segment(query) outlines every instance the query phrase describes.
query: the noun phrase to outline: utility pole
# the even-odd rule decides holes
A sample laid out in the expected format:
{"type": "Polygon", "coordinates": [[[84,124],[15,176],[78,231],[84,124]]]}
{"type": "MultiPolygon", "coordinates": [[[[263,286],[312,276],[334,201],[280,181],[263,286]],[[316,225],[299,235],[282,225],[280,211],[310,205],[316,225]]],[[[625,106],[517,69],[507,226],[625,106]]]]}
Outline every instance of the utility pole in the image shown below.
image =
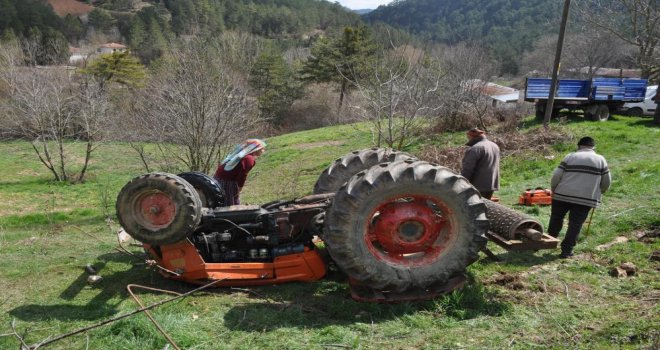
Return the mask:
{"type": "Polygon", "coordinates": [[[559,34],[556,51],[553,68],[551,84],[549,95],[545,108],[545,111],[543,123],[544,128],[548,128],[551,118],[554,106],[554,102],[558,84],[558,75],[560,67],[561,57],[563,46],[565,31],[569,12],[570,0],[565,0],[564,3],[562,17],[559,34]]]}

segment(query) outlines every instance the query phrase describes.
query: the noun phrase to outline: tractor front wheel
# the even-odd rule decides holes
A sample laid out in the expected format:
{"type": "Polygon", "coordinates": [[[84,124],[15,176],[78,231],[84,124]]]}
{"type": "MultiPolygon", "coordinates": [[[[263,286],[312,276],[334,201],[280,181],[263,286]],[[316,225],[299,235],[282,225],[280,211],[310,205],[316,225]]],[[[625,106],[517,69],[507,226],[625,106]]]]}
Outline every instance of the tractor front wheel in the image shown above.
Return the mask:
{"type": "Polygon", "coordinates": [[[208,208],[224,207],[225,199],[225,193],[218,181],[212,177],[202,172],[185,172],[177,175],[191,184],[198,194],[202,203],[202,206],[208,208]]]}
{"type": "Polygon", "coordinates": [[[164,173],[152,173],[137,177],[123,187],[117,198],[116,207],[119,222],[126,232],[136,239],[147,244],[158,245],[175,243],[182,240],[197,227],[201,219],[201,213],[202,203],[194,187],[184,180],[176,175],[164,173]]]}
{"type": "Polygon", "coordinates": [[[424,288],[437,283],[445,283],[451,278],[466,271],[467,266],[478,259],[478,252],[486,243],[485,235],[489,224],[486,215],[486,207],[478,192],[467,180],[444,167],[417,160],[408,160],[377,165],[362,173],[356,175],[337,192],[326,216],[323,239],[326,243],[330,254],[339,267],[351,277],[375,289],[401,291],[411,288],[424,288]]]}

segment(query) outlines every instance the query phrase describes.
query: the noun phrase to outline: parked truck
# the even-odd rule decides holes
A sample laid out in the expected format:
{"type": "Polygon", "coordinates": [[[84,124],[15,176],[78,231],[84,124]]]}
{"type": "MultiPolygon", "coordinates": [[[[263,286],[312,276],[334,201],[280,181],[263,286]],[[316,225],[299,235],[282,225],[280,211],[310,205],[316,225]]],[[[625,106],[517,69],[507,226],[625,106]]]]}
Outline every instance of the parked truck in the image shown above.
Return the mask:
{"type": "MultiPolygon", "coordinates": [[[[611,111],[619,110],[626,103],[643,101],[646,93],[647,79],[615,78],[594,78],[589,80],[559,79],[552,112],[552,118],[556,117],[563,108],[572,111],[581,110],[586,118],[595,121],[604,121],[608,119],[611,111]]],[[[551,78],[527,78],[526,82],[525,101],[534,102],[537,119],[543,119],[550,94],[551,78]]]]}

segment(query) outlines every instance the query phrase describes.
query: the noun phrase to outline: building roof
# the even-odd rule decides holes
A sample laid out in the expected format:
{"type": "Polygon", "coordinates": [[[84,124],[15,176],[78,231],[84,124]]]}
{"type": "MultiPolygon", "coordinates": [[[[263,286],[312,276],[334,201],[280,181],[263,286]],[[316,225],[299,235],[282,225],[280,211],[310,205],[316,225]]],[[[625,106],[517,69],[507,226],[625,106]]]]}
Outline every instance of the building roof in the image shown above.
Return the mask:
{"type": "MultiPolygon", "coordinates": [[[[611,77],[635,78],[639,78],[641,74],[641,69],[630,69],[608,68],[599,68],[594,72],[594,76],[611,77]]],[[[579,69],[580,73],[587,74],[589,73],[589,67],[583,67],[579,69]]]]}
{"type": "Polygon", "coordinates": [[[506,102],[517,101],[519,97],[519,90],[512,88],[489,82],[485,82],[481,80],[477,79],[473,79],[467,81],[463,83],[463,86],[473,89],[478,88],[483,94],[488,96],[494,99],[499,101],[506,102]]]}
{"type": "Polygon", "coordinates": [[[490,97],[494,99],[495,100],[503,102],[516,102],[519,100],[520,96],[520,92],[516,90],[516,92],[508,94],[498,95],[491,95],[490,97]]]}
{"type": "Polygon", "coordinates": [[[486,82],[482,90],[483,93],[489,96],[494,96],[505,95],[515,93],[517,93],[517,90],[512,88],[500,85],[494,83],[486,82]]]}
{"type": "Polygon", "coordinates": [[[100,45],[99,48],[103,48],[118,49],[124,49],[128,48],[124,45],[118,43],[114,43],[110,42],[112,43],[108,43],[100,45]]]}

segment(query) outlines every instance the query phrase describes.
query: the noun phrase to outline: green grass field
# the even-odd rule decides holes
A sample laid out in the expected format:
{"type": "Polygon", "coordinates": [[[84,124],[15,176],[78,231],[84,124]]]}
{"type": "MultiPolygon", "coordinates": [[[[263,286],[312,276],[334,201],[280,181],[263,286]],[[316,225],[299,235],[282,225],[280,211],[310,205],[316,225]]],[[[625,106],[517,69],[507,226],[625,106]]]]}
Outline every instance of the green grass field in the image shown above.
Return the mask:
{"type": "MultiPolygon", "coordinates": [[[[393,304],[367,304],[352,301],[346,281],[332,276],[320,281],[243,289],[217,288],[153,309],[153,315],[180,347],[188,349],[435,349],[549,348],[562,349],[658,348],[660,344],[660,263],[650,257],[660,250],[658,239],[660,196],[660,134],[649,118],[617,117],[601,124],[572,118],[564,125],[552,125],[574,136],[571,141],[551,145],[545,155],[522,150],[502,159],[502,189],[498,194],[503,204],[514,206],[519,193],[529,187],[548,186],[550,174],[567,152],[574,150],[575,139],[588,134],[597,140],[597,152],[607,157],[613,176],[613,186],[594,216],[588,235],[582,234],[574,259],[557,260],[558,251],[507,252],[489,242],[489,247],[502,259],[498,263],[484,257],[469,268],[469,283],[461,290],[428,302],[393,304]],[[610,277],[609,270],[623,262],[631,262],[639,268],[635,276],[623,278],[610,277]],[[612,241],[622,235],[628,241],[600,250],[595,247],[612,241]]],[[[119,189],[129,180],[143,172],[140,161],[126,144],[105,143],[94,156],[87,183],[73,185],[52,182],[46,169],[39,164],[27,142],[1,142],[0,155],[0,349],[20,348],[11,326],[30,344],[135,310],[137,306],[126,291],[126,284],[139,284],[181,292],[192,290],[192,286],[167,280],[143,264],[144,260],[118,252],[113,230],[118,228],[114,220],[114,202],[119,189]],[[92,287],[86,283],[85,264],[92,264],[104,279],[92,287]]],[[[252,173],[244,190],[243,201],[252,205],[307,194],[324,168],[347,151],[370,147],[371,134],[348,125],[283,135],[269,140],[269,148],[252,173]]],[[[48,345],[48,349],[163,349],[167,342],[145,315],[139,314],[48,345]]],[[[464,143],[462,133],[425,136],[408,151],[415,154],[424,144],[458,145],[464,143]]],[[[547,224],[549,207],[517,208],[547,224]]],[[[140,292],[139,297],[146,305],[169,297],[165,294],[140,292]]],[[[532,121],[520,131],[532,135],[541,129],[532,121]]],[[[140,247],[131,248],[140,255],[140,247]]]]}

